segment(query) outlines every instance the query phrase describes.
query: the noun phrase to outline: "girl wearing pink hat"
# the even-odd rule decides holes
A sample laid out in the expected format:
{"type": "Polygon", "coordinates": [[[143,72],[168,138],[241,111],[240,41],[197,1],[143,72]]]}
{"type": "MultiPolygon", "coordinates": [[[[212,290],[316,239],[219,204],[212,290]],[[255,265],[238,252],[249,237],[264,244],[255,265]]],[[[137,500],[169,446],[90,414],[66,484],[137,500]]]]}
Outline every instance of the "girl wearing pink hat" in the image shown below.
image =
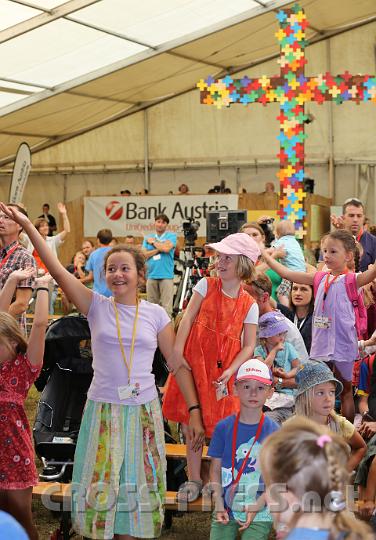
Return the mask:
{"type": "MultiPolygon", "coordinates": [[[[217,252],[216,267],[218,277],[203,278],[194,288],[194,292],[182,319],[177,334],[174,355],[181,360],[185,359],[191,367],[197,391],[199,402],[188,410],[183,397],[173,376],[169,379],[163,405],[163,413],[166,418],[188,426],[190,414],[196,409],[201,409],[206,436],[211,437],[217,422],[239,410],[239,399],[231,393],[235,373],[243,362],[252,357],[256,339],[256,331],[258,320],[258,306],[252,297],[242,289],[242,281],[251,278],[254,273],[254,266],[260,255],[260,250],[256,242],[245,233],[237,233],[228,236],[220,242],[207,245],[217,252]]],[[[195,501],[200,494],[203,484],[200,473],[202,450],[194,451],[187,440],[187,460],[189,481],[182,485],[178,493],[178,501],[195,501]]]]}

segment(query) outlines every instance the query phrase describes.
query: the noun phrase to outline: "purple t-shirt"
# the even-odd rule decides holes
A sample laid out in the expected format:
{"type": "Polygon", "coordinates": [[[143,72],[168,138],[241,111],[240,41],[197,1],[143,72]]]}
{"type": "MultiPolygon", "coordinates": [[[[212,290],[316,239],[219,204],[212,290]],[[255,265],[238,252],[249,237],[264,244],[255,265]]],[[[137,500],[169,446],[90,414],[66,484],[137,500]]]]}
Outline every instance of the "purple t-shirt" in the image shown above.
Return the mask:
{"type": "Polygon", "coordinates": [[[312,334],[312,341],[310,353],[310,357],[319,360],[351,363],[355,361],[358,355],[358,344],[355,323],[355,314],[353,306],[347,295],[345,280],[345,275],[340,275],[335,281],[330,277],[331,284],[328,290],[326,299],[324,303],[324,284],[327,276],[323,276],[317,290],[314,307],[312,334]],[[318,317],[323,317],[330,320],[329,327],[321,327],[316,322],[318,317]]]}
{"type": "MultiPolygon", "coordinates": [[[[137,405],[146,403],[157,397],[157,392],[152,367],[154,355],[157,345],[158,334],[170,323],[170,319],[166,312],[161,306],[140,300],[132,370],[130,375],[131,383],[138,383],[141,391],[137,397],[121,400],[118,393],[118,386],[127,386],[128,378],[128,371],[122,356],[118,339],[114,307],[110,298],[105,297],[93,291],[93,297],[87,317],[91,333],[94,376],[88,392],[88,399],[96,401],[130,405],[137,405]]],[[[123,344],[128,365],[130,360],[130,351],[134,319],[137,307],[117,303],[123,344]]]]}

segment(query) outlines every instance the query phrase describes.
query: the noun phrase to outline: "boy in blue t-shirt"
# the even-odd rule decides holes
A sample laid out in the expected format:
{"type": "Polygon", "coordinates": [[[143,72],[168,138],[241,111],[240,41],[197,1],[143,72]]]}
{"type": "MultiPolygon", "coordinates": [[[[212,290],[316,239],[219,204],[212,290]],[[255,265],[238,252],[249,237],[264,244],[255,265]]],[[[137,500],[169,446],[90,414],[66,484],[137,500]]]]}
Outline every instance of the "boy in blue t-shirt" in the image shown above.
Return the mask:
{"type": "Polygon", "coordinates": [[[273,376],[265,363],[255,358],[242,363],[235,378],[234,391],[240,399],[240,412],[224,419],[216,425],[207,454],[211,457],[210,480],[214,492],[215,506],[211,527],[210,540],[231,540],[236,538],[238,531],[243,531],[242,539],[263,540],[268,538],[272,525],[272,519],[266,507],[263,492],[263,484],[259,467],[258,458],[263,440],[270,434],[280,428],[277,424],[262,413],[265,401],[273,395],[273,376]]]}

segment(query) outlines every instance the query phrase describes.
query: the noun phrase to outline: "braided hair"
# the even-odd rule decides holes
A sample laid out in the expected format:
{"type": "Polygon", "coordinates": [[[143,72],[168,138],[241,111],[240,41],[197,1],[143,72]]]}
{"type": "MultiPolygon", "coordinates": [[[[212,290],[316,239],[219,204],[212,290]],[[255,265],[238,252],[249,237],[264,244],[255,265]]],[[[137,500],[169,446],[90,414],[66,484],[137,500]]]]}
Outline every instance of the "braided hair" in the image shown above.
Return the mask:
{"type": "MultiPolygon", "coordinates": [[[[278,486],[284,486],[286,491],[292,493],[299,502],[289,508],[295,513],[288,525],[293,528],[304,514],[318,512],[330,522],[330,531],[329,540],[335,540],[340,533],[346,533],[346,540],[367,540],[373,538],[372,533],[368,526],[354,518],[346,508],[346,488],[351,485],[349,474],[346,467],[349,451],[348,446],[343,439],[325,428],[308,419],[299,416],[283,424],[281,429],[269,436],[263,445],[260,455],[261,472],[269,493],[278,486]]],[[[282,493],[279,487],[279,498],[282,493]]]]}

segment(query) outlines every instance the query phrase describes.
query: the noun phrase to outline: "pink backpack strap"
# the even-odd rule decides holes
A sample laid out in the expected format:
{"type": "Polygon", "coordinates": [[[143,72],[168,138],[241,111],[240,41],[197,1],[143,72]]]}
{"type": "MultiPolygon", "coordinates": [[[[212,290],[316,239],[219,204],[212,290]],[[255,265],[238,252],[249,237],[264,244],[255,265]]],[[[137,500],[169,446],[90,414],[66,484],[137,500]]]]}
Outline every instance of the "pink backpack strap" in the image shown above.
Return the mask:
{"type": "Polygon", "coordinates": [[[317,271],[314,276],[313,287],[314,293],[314,297],[316,297],[317,291],[320,283],[323,277],[328,274],[328,272],[318,271],[317,271]]]}
{"type": "Polygon", "coordinates": [[[365,338],[367,334],[367,311],[365,307],[362,295],[358,290],[356,281],[357,277],[355,273],[348,273],[345,277],[345,282],[346,292],[348,297],[354,308],[356,327],[358,338],[361,339],[365,338]]]}
{"type": "Polygon", "coordinates": [[[358,304],[359,300],[359,292],[357,288],[356,278],[356,274],[351,272],[352,273],[347,273],[345,276],[345,282],[346,290],[349,300],[353,303],[354,307],[358,304]]]}

